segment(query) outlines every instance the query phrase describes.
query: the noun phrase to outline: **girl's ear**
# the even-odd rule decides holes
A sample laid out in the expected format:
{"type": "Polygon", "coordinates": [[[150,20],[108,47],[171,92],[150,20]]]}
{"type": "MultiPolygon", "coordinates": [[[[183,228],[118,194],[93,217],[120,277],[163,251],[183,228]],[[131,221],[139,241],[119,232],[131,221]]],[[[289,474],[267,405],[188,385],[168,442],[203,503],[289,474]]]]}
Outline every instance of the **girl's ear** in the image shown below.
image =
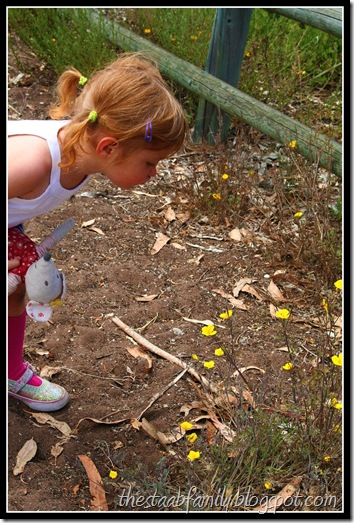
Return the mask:
{"type": "Polygon", "coordinates": [[[116,149],[118,145],[118,141],[115,138],[111,137],[103,137],[98,143],[96,147],[96,152],[99,156],[103,158],[105,157],[109,157],[116,149]]]}

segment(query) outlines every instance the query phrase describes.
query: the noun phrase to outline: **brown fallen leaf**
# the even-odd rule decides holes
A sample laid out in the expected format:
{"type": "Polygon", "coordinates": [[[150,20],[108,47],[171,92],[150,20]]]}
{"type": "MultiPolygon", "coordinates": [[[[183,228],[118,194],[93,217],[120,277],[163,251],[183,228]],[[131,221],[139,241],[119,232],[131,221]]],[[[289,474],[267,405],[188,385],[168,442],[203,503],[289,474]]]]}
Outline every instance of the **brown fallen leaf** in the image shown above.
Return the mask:
{"type": "Polygon", "coordinates": [[[13,469],[13,473],[15,476],[22,473],[27,463],[36,455],[37,449],[37,445],[34,439],[32,438],[26,442],[17,454],[15,467],[13,469]]]}
{"type": "Polygon", "coordinates": [[[244,304],[243,301],[238,299],[234,298],[234,296],[219,289],[212,289],[212,292],[219,294],[223,297],[227,299],[232,305],[238,309],[243,310],[249,310],[249,307],[244,304]]]}
{"type": "Polygon", "coordinates": [[[168,206],[165,211],[164,215],[165,219],[169,221],[170,222],[176,220],[176,218],[175,211],[169,206],[168,206]]]}
{"type": "Polygon", "coordinates": [[[242,236],[241,232],[239,228],[235,228],[229,232],[229,237],[234,240],[236,241],[240,241],[242,240],[242,236]]]}
{"type": "Polygon", "coordinates": [[[242,289],[242,292],[248,293],[252,295],[258,299],[259,301],[263,301],[263,299],[255,289],[251,286],[247,284],[246,283],[242,289]]]}
{"type": "Polygon", "coordinates": [[[78,457],[81,461],[86,471],[89,481],[90,488],[90,492],[92,497],[90,506],[92,511],[108,511],[108,506],[103,485],[102,479],[94,463],[88,456],[84,455],[78,455],[78,457]]]}
{"type": "Polygon", "coordinates": [[[176,242],[172,242],[171,245],[173,247],[179,250],[186,250],[186,247],[185,246],[180,244],[176,242]]]}
{"type": "Polygon", "coordinates": [[[149,302],[153,300],[159,296],[158,294],[151,294],[153,295],[149,295],[139,296],[135,297],[135,300],[139,302],[149,302]]]}
{"type": "Polygon", "coordinates": [[[88,221],[82,223],[81,227],[86,228],[84,227],[88,227],[94,224],[92,223],[95,223],[95,219],[92,219],[88,221]]]}
{"type": "Polygon", "coordinates": [[[138,348],[134,347],[127,347],[127,351],[135,358],[144,358],[147,362],[147,370],[150,371],[153,365],[153,362],[151,357],[142,350],[138,348]]]}
{"type": "Polygon", "coordinates": [[[156,254],[167,244],[170,239],[170,238],[162,233],[157,233],[157,238],[153,247],[152,248],[150,252],[152,255],[156,254]]]}
{"type": "Polygon", "coordinates": [[[72,432],[70,426],[65,422],[60,422],[50,415],[46,413],[42,413],[38,412],[38,413],[28,411],[24,411],[32,415],[36,420],[38,422],[42,424],[48,424],[54,428],[58,429],[64,436],[72,436],[72,432]]]}
{"type": "Polygon", "coordinates": [[[41,369],[40,373],[40,377],[42,378],[49,379],[62,370],[62,367],[53,367],[46,365],[41,369]]]}
{"type": "Polygon", "coordinates": [[[239,294],[245,285],[251,283],[255,281],[250,278],[244,277],[246,278],[241,278],[235,285],[232,291],[234,297],[237,298],[239,294]]]}
{"type": "Polygon", "coordinates": [[[284,302],[286,301],[290,301],[285,298],[284,297],[281,291],[275,283],[271,280],[267,290],[269,290],[268,291],[274,300],[284,302]]]}
{"type": "Polygon", "coordinates": [[[88,231],[89,230],[95,232],[96,232],[101,235],[105,236],[105,234],[100,228],[96,227],[89,227],[88,231]]]}

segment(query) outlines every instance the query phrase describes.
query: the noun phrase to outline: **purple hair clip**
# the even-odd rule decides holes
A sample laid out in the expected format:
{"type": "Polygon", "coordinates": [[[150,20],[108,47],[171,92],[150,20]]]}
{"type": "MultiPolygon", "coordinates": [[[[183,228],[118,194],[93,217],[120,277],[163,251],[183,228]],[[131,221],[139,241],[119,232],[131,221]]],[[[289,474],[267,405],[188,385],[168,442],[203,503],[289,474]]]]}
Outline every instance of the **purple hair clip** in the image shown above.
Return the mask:
{"type": "Polygon", "coordinates": [[[150,118],[146,124],[145,130],[145,134],[144,138],[146,142],[151,142],[152,140],[152,124],[150,118]]]}

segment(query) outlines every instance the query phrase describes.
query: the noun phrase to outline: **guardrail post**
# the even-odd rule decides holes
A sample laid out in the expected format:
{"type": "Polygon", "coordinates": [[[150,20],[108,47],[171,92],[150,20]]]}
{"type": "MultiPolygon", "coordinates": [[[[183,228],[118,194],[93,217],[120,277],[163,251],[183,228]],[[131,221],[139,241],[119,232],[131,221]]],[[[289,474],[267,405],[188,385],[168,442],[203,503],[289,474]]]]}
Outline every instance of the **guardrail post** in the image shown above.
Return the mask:
{"type": "MultiPolygon", "coordinates": [[[[244,55],[252,12],[252,8],[218,8],[216,11],[205,71],[231,85],[237,87],[239,81],[242,63],[244,55]]],[[[199,102],[193,138],[194,142],[200,142],[207,138],[209,143],[215,144],[215,139],[218,135],[222,142],[226,141],[228,137],[231,120],[230,116],[219,108],[202,98],[199,102]]]]}

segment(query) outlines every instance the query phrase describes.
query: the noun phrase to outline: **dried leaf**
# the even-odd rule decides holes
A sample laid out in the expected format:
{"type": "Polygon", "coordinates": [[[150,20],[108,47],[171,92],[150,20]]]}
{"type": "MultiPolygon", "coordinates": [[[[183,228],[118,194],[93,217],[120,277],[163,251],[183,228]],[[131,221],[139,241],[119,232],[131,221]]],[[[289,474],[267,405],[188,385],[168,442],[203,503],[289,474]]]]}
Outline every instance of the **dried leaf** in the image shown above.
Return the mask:
{"type": "Polygon", "coordinates": [[[159,252],[162,248],[170,239],[170,238],[162,233],[157,233],[157,238],[155,243],[150,252],[153,255],[159,252]]]}
{"type": "Polygon", "coordinates": [[[219,294],[223,297],[227,299],[235,308],[242,310],[249,310],[249,307],[244,304],[242,300],[237,299],[232,295],[225,292],[219,289],[212,289],[212,292],[219,294]]]}
{"type": "Polygon", "coordinates": [[[218,433],[217,429],[214,424],[209,421],[207,421],[206,424],[206,435],[207,443],[210,445],[214,444],[215,442],[217,431],[218,433]]]}
{"type": "MultiPolygon", "coordinates": [[[[57,442],[56,444],[51,447],[51,456],[52,454],[55,458],[55,459],[62,453],[64,449],[63,444],[63,442],[57,442]]],[[[67,439],[66,441],[68,441],[67,439]]]]}
{"type": "Polygon", "coordinates": [[[15,467],[13,469],[13,473],[15,476],[23,472],[26,465],[36,454],[37,450],[37,445],[33,438],[32,438],[26,442],[17,454],[15,467]]]}
{"type": "Polygon", "coordinates": [[[138,348],[134,347],[127,347],[127,351],[135,358],[144,358],[148,363],[148,368],[151,369],[153,364],[151,357],[147,355],[144,351],[138,348]]]}
{"type": "Polygon", "coordinates": [[[45,379],[50,378],[48,379],[52,378],[52,376],[56,374],[62,370],[62,367],[53,367],[46,365],[41,369],[40,373],[40,377],[45,379]]]}
{"type": "Polygon", "coordinates": [[[242,374],[248,370],[257,370],[261,372],[263,374],[265,374],[265,370],[260,368],[256,366],[254,366],[250,365],[252,366],[243,367],[238,370],[235,371],[232,375],[232,377],[234,377],[238,375],[238,374],[242,374]]]}
{"type": "Polygon", "coordinates": [[[46,413],[37,413],[26,411],[24,411],[32,415],[36,420],[38,422],[42,424],[46,424],[46,423],[53,427],[57,429],[63,434],[66,436],[71,436],[72,432],[70,427],[67,423],[58,421],[50,415],[46,413]]]}
{"type": "Polygon", "coordinates": [[[234,240],[237,241],[241,241],[242,239],[242,237],[241,232],[239,228],[235,228],[229,232],[229,237],[234,240]]]}
{"type": "Polygon", "coordinates": [[[236,436],[236,432],[234,431],[223,423],[218,420],[213,410],[209,409],[208,408],[208,413],[210,416],[210,418],[214,425],[227,441],[232,442],[236,436]]]}
{"type": "Polygon", "coordinates": [[[169,206],[168,206],[165,211],[164,215],[165,219],[169,221],[170,222],[175,220],[176,218],[176,216],[174,210],[169,206]]]}
{"type": "Polygon", "coordinates": [[[96,232],[101,235],[105,236],[105,234],[100,228],[94,227],[90,227],[89,230],[92,231],[96,232]]]}
{"type": "Polygon", "coordinates": [[[242,289],[242,292],[245,292],[251,294],[256,297],[259,301],[263,301],[263,299],[255,289],[251,286],[247,284],[246,283],[242,289]]]}
{"type": "Polygon", "coordinates": [[[214,322],[210,320],[198,320],[185,317],[183,317],[184,320],[188,322],[196,324],[209,325],[214,325],[214,322]]]}
{"type": "Polygon", "coordinates": [[[187,250],[186,247],[178,243],[174,242],[173,241],[170,245],[179,250],[187,250]]]}
{"type": "Polygon", "coordinates": [[[289,300],[285,299],[281,291],[275,283],[271,280],[267,290],[269,290],[268,291],[272,297],[274,299],[277,301],[283,301],[281,302],[287,301],[289,300]]]}
{"type": "Polygon", "coordinates": [[[102,479],[95,465],[90,458],[85,455],[78,455],[78,457],[81,461],[86,471],[89,481],[90,488],[90,492],[92,497],[91,502],[91,510],[96,511],[108,511],[108,506],[103,485],[102,479]]]}
{"type": "Polygon", "coordinates": [[[149,295],[139,296],[135,297],[135,300],[139,302],[149,302],[153,300],[159,296],[158,294],[152,294],[154,295],[149,295]]]}
{"type": "Polygon", "coordinates": [[[276,313],[277,309],[271,302],[269,306],[270,312],[270,314],[272,318],[276,318],[276,313]]]}
{"type": "Polygon", "coordinates": [[[92,219],[88,221],[82,223],[81,227],[89,227],[91,224],[92,226],[94,222],[95,224],[95,219],[92,219]]]}
{"type": "Polygon", "coordinates": [[[232,291],[234,297],[237,298],[239,294],[245,285],[251,283],[255,281],[250,278],[241,278],[236,284],[232,291]]]}

